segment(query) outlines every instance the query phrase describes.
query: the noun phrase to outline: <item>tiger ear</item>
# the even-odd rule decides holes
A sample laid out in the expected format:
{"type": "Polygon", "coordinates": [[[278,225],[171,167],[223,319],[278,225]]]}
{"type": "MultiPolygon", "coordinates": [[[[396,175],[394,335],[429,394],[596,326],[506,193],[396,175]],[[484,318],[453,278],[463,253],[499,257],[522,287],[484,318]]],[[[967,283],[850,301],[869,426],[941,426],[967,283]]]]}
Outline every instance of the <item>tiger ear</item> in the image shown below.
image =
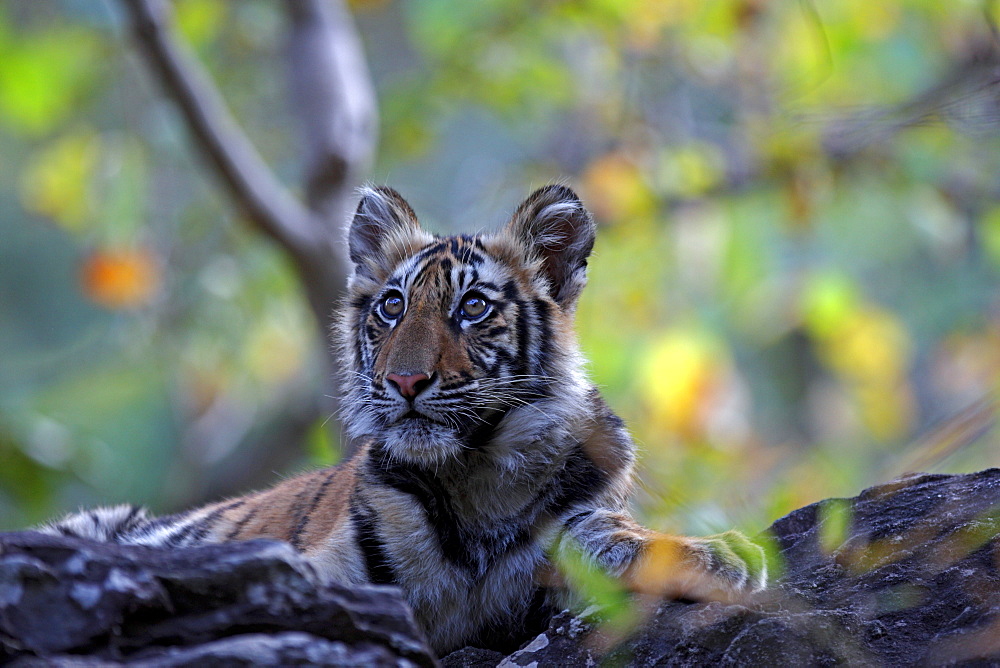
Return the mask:
{"type": "Polygon", "coordinates": [[[365,186],[360,189],[361,198],[349,227],[348,236],[349,255],[357,273],[375,277],[377,273],[389,271],[387,251],[394,246],[398,246],[398,241],[406,232],[419,229],[419,225],[414,212],[404,198],[394,189],[384,186],[365,186]]]}
{"type": "Polygon", "coordinates": [[[596,227],[590,214],[572,189],[561,185],[549,185],[535,191],[518,207],[505,229],[519,244],[529,257],[541,261],[543,271],[549,283],[551,296],[562,308],[572,308],[586,283],[587,260],[595,242],[596,227]]]}

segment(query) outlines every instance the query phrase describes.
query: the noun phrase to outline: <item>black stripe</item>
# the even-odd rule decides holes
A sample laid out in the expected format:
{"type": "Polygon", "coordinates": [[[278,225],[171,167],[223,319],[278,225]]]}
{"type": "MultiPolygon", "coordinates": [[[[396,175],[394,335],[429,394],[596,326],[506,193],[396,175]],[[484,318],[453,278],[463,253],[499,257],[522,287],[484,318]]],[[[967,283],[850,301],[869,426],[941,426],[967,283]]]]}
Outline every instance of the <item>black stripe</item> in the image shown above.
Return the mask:
{"type": "Polygon", "coordinates": [[[174,547],[183,545],[184,540],[191,534],[194,532],[197,527],[197,522],[191,522],[178,532],[167,537],[164,546],[172,546],[174,547]]]}
{"type": "Polygon", "coordinates": [[[462,261],[468,264],[477,264],[481,265],[484,261],[484,256],[471,250],[467,248],[462,255],[462,261]]]}
{"type": "MultiPolygon", "coordinates": [[[[200,527],[198,522],[194,521],[187,525],[179,533],[166,537],[164,546],[178,546],[193,532],[200,527]]],[[[152,527],[159,528],[174,523],[178,523],[182,522],[198,509],[190,509],[163,519],[162,523],[152,522],[143,529],[148,530],[152,527]]]]}
{"type": "MultiPolygon", "coordinates": [[[[303,487],[297,492],[295,494],[292,501],[290,510],[292,515],[295,518],[296,528],[304,515],[304,505],[303,501],[309,488],[308,485],[303,485],[303,487]]],[[[290,542],[295,529],[292,529],[284,539],[290,542]]]]}
{"type": "Polygon", "coordinates": [[[538,338],[542,364],[548,361],[552,350],[552,345],[553,339],[551,331],[551,316],[549,303],[541,299],[535,299],[534,304],[537,311],[537,316],[539,324],[539,333],[538,338]]]}
{"type": "Polygon", "coordinates": [[[578,445],[567,458],[565,465],[555,477],[550,486],[551,492],[550,500],[546,505],[549,512],[558,515],[574,505],[591,500],[601,493],[609,481],[609,477],[592,462],[578,445]]]}
{"type": "MultiPolygon", "coordinates": [[[[231,505],[218,508],[207,515],[198,522],[197,528],[190,537],[188,544],[197,544],[204,539],[215,522],[224,512],[230,508],[233,504],[229,504],[231,505]]],[[[236,503],[238,506],[242,501],[236,503]]]]}
{"type": "Polygon", "coordinates": [[[181,522],[192,513],[195,509],[191,509],[177,513],[155,518],[149,521],[141,527],[142,532],[148,535],[154,531],[181,522]]]}
{"type": "Polygon", "coordinates": [[[332,469],[328,474],[324,482],[320,485],[311,502],[309,507],[302,516],[289,539],[289,541],[293,547],[299,550],[301,546],[301,536],[305,529],[310,519],[312,514],[328,491],[331,483],[336,474],[336,469],[332,469]]]}
{"type": "Polygon", "coordinates": [[[239,534],[249,521],[255,517],[260,508],[259,504],[250,509],[244,517],[239,520],[227,536],[225,540],[232,540],[239,534]]]}
{"type": "Polygon", "coordinates": [[[440,545],[446,559],[460,565],[470,567],[474,565],[460,534],[458,522],[447,494],[433,481],[433,474],[419,467],[392,460],[384,452],[380,452],[383,446],[376,445],[373,449],[369,462],[380,482],[399,491],[413,496],[423,508],[428,521],[435,530],[440,545]]]}
{"type": "Polygon", "coordinates": [[[396,578],[394,570],[385,550],[384,544],[377,534],[374,523],[369,513],[363,512],[361,508],[363,504],[360,500],[352,499],[350,510],[351,518],[355,531],[356,541],[364,559],[370,582],[376,584],[396,584],[396,578]]]}
{"type": "Polygon", "coordinates": [[[414,291],[425,283],[428,275],[434,263],[428,261],[421,265],[417,272],[413,277],[411,281],[411,292],[414,291]]]}
{"type": "Polygon", "coordinates": [[[471,449],[479,449],[488,445],[492,439],[495,431],[499,424],[507,415],[510,409],[505,407],[494,412],[484,418],[480,415],[480,420],[473,423],[473,429],[462,439],[464,444],[471,449]]]}
{"type": "Polygon", "coordinates": [[[427,520],[435,532],[442,554],[447,561],[470,572],[475,577],[482,577],[499,557],[530,542],[531,536],[530,529],[535,516],[522,514],[488,526],[465,527],[455,512],[449,496],[436,479],[432,471],[417,466],[391,460],[382,450],[385,446],[376,444],[372,449],[368,467],[380,482],[401,492],[411,495],[422,506],[427,520]]]}
{"type": "Polygon", "coordinates": [[[447,248],[447,243],[442,241],[427,247],[414,256],[419,263],[433,255],[443,251],[447,248]]]}
{"type": "Polygon", "coordinates": [[[470,362],[476,367],[485,370],[489,374],[491,370],[487,367],[485,359],[480,355],[478,351],[471,347],[466,351],[470,362]]]}
{"type": "Polygon", "coordinates": [[[528,374],[531,370],[529,364],[528,353],[528,349],[530,341],[529,334],[529,315],[526,311],[526,302],[519,300],[515,300],[518,309],[517,322],[516,321],[518,341],[517,368],[519,374],[528,374]]]}
{"type": "Polygon", "coordinates": [[[132,505],[127,516],[122,520],[117,525],[109,538],[112,541],[118,543],[123,539],[127,538],[133,531],[137,529],[137,517],[143,509],[141,506],[132,505]]]}
{"type": "Polygon", "coordinates": [[[128,514],[120,524],[123,528],[127,528],[132,522],[136,516],[141,510],[141,506],[132,505],[128,514]]]}
{"type": "Polygon", "coordinates": [[[584,519],[592,515],[595,511],[587,509],[588,510],[577,513],[564,520],[563,525],[567,528],[571,528],[577,525],[584,519]]]}

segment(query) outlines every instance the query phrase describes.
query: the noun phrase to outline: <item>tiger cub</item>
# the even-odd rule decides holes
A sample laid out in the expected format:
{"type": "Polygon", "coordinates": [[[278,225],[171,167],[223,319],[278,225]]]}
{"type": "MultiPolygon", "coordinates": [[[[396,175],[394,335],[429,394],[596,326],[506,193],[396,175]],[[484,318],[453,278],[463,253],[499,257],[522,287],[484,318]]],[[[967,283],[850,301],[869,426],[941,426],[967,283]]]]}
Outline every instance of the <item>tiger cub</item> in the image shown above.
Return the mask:
{"type": "Polygon", "coordinates": [[[662,535],[641,527],[628,516],[635,448],[623,424],[588,380],[573,330],[574,309],[586,279],[587,260],[595,240],[594,221],[572,189],[555,184],[535,191],[497,234],[439,237],[422,230],[409,204],[392,188],[365,188],[347,234],[353,268],[338,334],[344,388],[343,417],[350,435],[365,442],[350,459],[336,467],[299,475],[270,489],[163,518],[149,518],[142,509],[127,506],[83,511],[44,527],[47,532],[127,544],[172,547],[257,538],[286,540],[312,563],[321,578],[349,583],[385,583],[400,586],[434,649],[442,653],[466,644],[488,644],[519,628],[546,602],[558,604],[565,592],[558,574],[560,555],[571,549],[636,591],[691,599],[730,598],[765,586],[763,551],[736,531],[701,539],[662,535]]]}

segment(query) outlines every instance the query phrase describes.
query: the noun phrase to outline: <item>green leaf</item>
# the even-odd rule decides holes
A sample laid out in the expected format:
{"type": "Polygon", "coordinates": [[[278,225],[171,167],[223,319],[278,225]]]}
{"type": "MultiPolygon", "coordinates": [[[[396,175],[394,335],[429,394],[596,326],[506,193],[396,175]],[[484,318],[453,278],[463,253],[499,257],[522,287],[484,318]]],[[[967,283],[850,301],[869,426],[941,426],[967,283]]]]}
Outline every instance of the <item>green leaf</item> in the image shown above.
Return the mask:
{"type": "Polygon", "coordinates": [[[987,211],[981,218],[979,226],[980,234],[984,248],[988,257],[995,267],[1000,268],[1000,206],[994,206],[987,211]]]}
{"type": "Polygon", "coordinates": [[[329,427],[329,420],[316,420],[309,429],[306,439],[307,453],[312,464],[319,466],[331,466],[337,463],[341,456],[341,452],[338,444],[334,438],[332,431],[329,427]]]}
{"type": "Polygon", "coordinates": [[[0,49],[0,116],[16,130],[32,135],[40,135],[51,130],[73,113],[80,98],[92,85],[103,68],[99,66],[105,51],[93,32],[77,27],[61,27],[26,36],[0,49]]]}
{"type": "Polygon", "coordinates": [[[831,553],[840,548],[846,540],[853,516],[850,500],[845,499],[831,499],[822,503],[819,507],[819,543],[824,552],[831,553]]]}

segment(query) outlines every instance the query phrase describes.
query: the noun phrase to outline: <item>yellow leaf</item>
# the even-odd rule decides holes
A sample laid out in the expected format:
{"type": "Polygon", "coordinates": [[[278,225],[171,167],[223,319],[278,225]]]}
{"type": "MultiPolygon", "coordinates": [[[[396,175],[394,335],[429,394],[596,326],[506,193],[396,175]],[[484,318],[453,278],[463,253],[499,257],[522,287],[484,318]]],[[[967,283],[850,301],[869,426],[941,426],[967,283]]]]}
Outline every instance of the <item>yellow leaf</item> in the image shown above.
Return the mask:
{"type": "Polygon", "coordinates": [[[31,160],[21,176],[20,186],[21,198],[26,209],[51,218],[66,228],[75,231],[82,228],[91,210],[90,180],[98,161],[100,153],[100,141],[94,133],[89,131],[78,131],[60,138],[38,152],[31,160]]]}
{"type": "Polygon", "coordinates": [[[700,332],[675,330],[662,336],[641,360],[642,372],[641,378],[643,394],[650,408],[656,427],[693,439],[704,433],[706,412],[717,389],[720,385],[725,368],[722,351],[716,343],[700,332]]]}
{"type": "Polygon", "coordinates": [[[912,425],[914,412],[913,399],[908,385],[900,380],[896,382],[883,382],[865,383],[857,385],[855,390],[862,420],[872,435],[880,441],[888,441],[898,439],[907,435],[912,425]]]}
{"type": "Polygon", "coordinates": [[[638,166],[625,153],[610,153],[595,160],[589,165],[583,176],[583,188],[587,195],[588,202],[600,220],[611,221],[648,215],[654,209],[654,201],[651,193],[638,166]]]}
{"type": "Polygon", "coordinates": [[[893,316],[886,312],[868,307],[854,313],[843,325],[836,335],[827,340],[824,345],[826,356],[832,367],[847,377],[863,382],[886,383],[893,382],[903,376],[908,365],[910,342],[907,332],[893,316]]]}

